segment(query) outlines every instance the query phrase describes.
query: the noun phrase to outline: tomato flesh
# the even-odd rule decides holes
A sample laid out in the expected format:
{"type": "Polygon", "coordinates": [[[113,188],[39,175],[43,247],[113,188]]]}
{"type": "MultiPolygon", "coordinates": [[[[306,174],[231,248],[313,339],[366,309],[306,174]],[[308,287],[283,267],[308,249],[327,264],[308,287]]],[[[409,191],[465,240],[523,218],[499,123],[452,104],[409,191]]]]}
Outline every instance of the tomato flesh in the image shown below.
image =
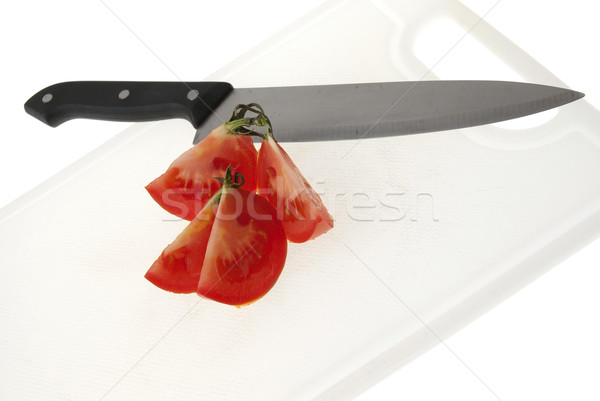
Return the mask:
{"type": "Polygon", "coordinates": [[[324,205],[321,199],[299,170],[285,151],[272,137],[268,136],[262,143],[258,155],[256,179],[258,193],[266,198],[277,209],[278,217],[282,222],[287,238],[292,242],[301,243],[322,235],[333,227],[333,220],[324,205]]]}
{"type": "Polygon", "coordinates": [[[207,249],[197,289],[198,294],[222,303],[234,305],[244,305],[255,301],[267,293],[275,284],[283,269],[287,252],[287,240],[281,223],[276,218],[276,211],[268,201],[254,193],[228,187],[222,195],[207,249]]]}
{"type": "Polygon", "coordinates": [[[145,278],[161,289],[176,293],[191,293],[196,292],[200,270],[196,266],[202,266],[215,215],[213,203],[209,203],[202,210],[172,243],[168,245],[146,273],[145,278]]]}
{"type": "Polygon", "coordinates": [[[229,132],[224,124],[214,130],[200,142],[179,156],[169,167],[166,172],[147,185],[146,189],[155,201],[169,213],[187,220],[192,220],[196,215],[222,186],[214,177],[223,177],[227,167],[231,165],[232,173],[239,172],[245,177],[245,184],[241,187],[253,192],[256,186],[255,175],[257,151],[250,137],[229,132]]]}
{"type": "Polygon", "coordinates": [[[238,306],[254,302],[266,294],[275,284],[283,269],[287,253],[287,241],[281,222],[276,219],[276,211],[268,201],[254,193],[231,187],[224,187],[220,199],[209,203],[171,244],[165,249],[146,274],[146,278],[160,288],[171,292],[184,293],[196,292],[202,296],[219,302],[238,306]]]}

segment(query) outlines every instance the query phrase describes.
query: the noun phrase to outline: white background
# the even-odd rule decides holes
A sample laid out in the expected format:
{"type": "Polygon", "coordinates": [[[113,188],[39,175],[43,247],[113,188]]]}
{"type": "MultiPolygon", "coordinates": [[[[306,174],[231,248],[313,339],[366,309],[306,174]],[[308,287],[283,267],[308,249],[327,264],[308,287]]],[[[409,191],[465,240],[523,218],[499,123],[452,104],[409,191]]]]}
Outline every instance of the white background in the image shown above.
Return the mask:
{"type": "MultiPolygon", "coordinates": [[[[5,5],[0,19],[3,87],[0,102],[3,125],[0,149],[0,207],[12,201],[124,129],[130,124],[73,120],[56,129],[47,127],[23,112],[23,103],[38,90],[53,83],[70,80],[201,80],[323,2],[318,0],[290,2],[264,0],[207,2],[175,0],[167,3],[101,0],[78,1],[57,0],[53,1],[14,2],[5,5]]],[[[468,400],[599,399],[600,356],[599,337],[600,274],[597,268],[600,257],[600,243],[598,239],[486,315],[359,397],[360,401],[409,399],[413,400],[446,399],[468,400]]],[[[586,93],[586,100],[600,108],[599,62],[597,56],[597,40],[600,36],[597,7],[589,0],[553,2],[530,0],[501,0],[484,18],[523,48],[572,88],[586,93]]],[[[480,13],[486,13],[497,1],[464,1],[475,5],[480,13]]]]}

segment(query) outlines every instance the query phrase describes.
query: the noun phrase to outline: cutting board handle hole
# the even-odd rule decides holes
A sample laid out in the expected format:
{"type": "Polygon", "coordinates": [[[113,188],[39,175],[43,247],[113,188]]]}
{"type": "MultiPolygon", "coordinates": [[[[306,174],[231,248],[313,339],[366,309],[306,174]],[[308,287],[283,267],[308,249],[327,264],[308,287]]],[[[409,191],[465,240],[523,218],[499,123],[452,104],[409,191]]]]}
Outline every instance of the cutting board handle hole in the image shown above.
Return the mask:
{"type": "Polygon", "coordinates": [[[420,29],[416,34],[413,41],[413,49],[415,57],[431,72],[424,78],[435,77],[450,80],[457,79],[525,81],[518,73],[499,58],[477,39],[477,26],[469,31],[450,18],[443,16],[436,16],[422,24],[420,29]]]}

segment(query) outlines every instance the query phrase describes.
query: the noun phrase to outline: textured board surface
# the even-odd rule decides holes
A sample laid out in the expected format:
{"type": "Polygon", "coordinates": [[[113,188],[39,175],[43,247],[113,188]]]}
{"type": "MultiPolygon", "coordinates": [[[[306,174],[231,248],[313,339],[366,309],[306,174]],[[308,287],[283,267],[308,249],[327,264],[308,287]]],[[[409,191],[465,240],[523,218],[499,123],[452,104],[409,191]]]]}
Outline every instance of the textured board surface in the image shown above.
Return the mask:
{"type": "MultiPolygon", "coordinates": [[[[597,233],[600,204],[600,156],[597,111],[582,101],[561,108],[547,123],[533,128],[509,131],[498,126],[375,140],[286,144],[286,149],[324,200],[335,220],[335,230],[305,245],[290,244],[287,266],[275,288],[260,302],[240,310],[190,296],[176,296],[157,290],[142,277],[149,266],[186,223],[172,218],[152,201],[143,187],[166,168],[172,159],[190,146],[194,130],[184,121],[136,124],[18,201],[0,211],[0,241],[3,245],[0,318],[7,329],[0,334],[5,379],[0,394],[7,399],[97,399],[118,400],[125,399],[154,400],[198,398],[214,400],[345,399],[450,334],[552,266],[553,261],[597,233]]],[[[457,3],[441,2],[432,9],[406,1],[369,2],[332,2],[289,28],[250,55],[211,76],[241,86],[287,85],[419,79],[428,69],[414,54],[414,40],[430,19],[445,17],[467,26],[477,18],[457,3]],[[298,70],[297,61],[325,37],[333,44],[298,70]],[[360,23],[365,20],[381,20],[368,43],[361,41],[360,23]],[[356,56],[358,47],[370,69],[348,69],[344,60],[356,56]],[[354,30],[335,29],[352,22],[354,30]],[[291,71],[289,75],[271,73],[275,70],[291,71]]],[[[482,27],[478,39],[496,53],[500,52],[511,69],[494,79],[514,79],[516,75],[542,84],[561,85],[549,72],[517,52],[510,53],[499,35],[482,27]]]]}

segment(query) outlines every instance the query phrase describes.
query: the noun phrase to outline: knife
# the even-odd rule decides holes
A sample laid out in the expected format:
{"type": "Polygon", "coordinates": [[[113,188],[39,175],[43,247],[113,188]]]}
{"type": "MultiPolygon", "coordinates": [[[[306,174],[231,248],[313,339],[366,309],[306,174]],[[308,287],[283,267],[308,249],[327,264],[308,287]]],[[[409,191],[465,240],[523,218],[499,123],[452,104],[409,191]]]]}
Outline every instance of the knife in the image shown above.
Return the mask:
{"type": "Polygon", "coordinates": [[[53,128],[74,117],[115,121],[149,121],[173,118],[186,118],[197,130],[193,143],[197,143],[214,128],[228,120],[234,107],[241,103],[259,103],[270,118],[277,140],[281,142],[359,139],[422,133],[463,128],[497,122],[520,117],[558,107],[584,97],[583,93],[563,88],[529,83],[502,81],[419,81],[253,88],[235,88],[227,82],[167,82],[79,81],[58,83],[39,91],[24,104],[25,111],[53,128]]]}

